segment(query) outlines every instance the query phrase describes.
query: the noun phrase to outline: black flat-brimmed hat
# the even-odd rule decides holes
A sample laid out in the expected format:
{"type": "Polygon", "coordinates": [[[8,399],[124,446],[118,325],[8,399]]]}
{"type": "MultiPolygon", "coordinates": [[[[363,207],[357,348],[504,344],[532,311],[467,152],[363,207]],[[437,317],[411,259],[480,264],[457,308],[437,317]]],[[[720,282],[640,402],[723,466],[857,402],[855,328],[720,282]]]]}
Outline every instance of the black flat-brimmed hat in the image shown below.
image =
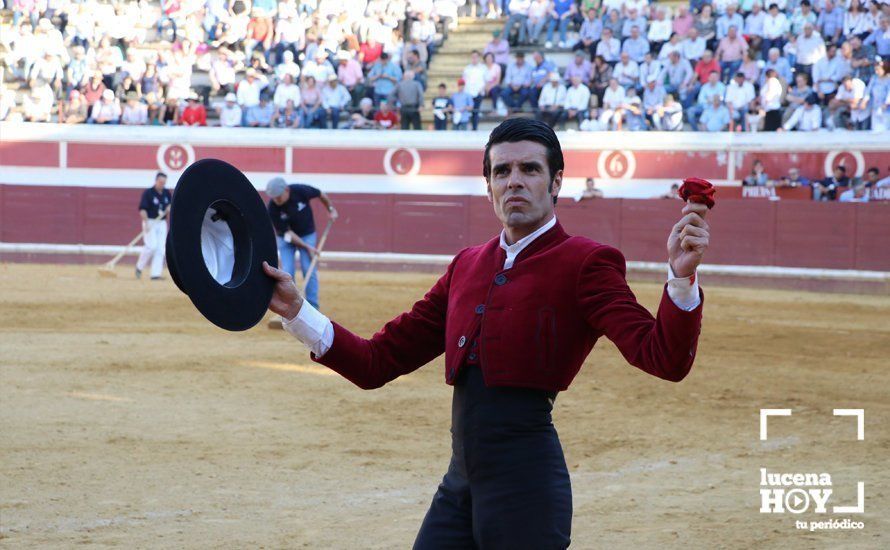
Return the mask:
{"type": "Polygon", "coordinates": [[[207,319],[225,330],[240,331],[250,329],[263,318],[272,297],[274,281],[265,274],[262,267],[263,260],[277,267],[277,248],[273,227],[261,197],[245,175],[232,165],[218,159],[205,159],[195,162],[186,169],[177,183],[170,213],[171,225],[166,244],[167,263],[173,281],[207,319]]]}

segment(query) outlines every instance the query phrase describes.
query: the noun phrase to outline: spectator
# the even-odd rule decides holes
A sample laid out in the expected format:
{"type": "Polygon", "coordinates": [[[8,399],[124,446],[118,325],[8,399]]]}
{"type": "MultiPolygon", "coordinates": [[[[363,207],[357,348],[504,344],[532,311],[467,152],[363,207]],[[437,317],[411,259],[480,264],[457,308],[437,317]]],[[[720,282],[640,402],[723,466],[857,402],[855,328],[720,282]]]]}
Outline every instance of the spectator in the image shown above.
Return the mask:
{"type": "Polygon", "coordinates": [[[331,129],[337,129],[340,124],[340,116],[341,112],[347,110],[351,101],[351,97],[346,87],[341,84],[335,74],[329,75],[327,85],[323,87],[321,91],[322,101],[322,108],[324,109],[325,117],[329,122],[331,129]]]}
{"type": "Polygon", "coordinates": [[[747,112],[747,107],[756,97],[755,91],[753,85],[745,79],[745,74],[738,72],[728,85],[725,92],[725,99],[726,105],[729,109],[732,121],[732,125],[738,124],[739,129],[744,125],[744,117],[747,112]]]}
{"type": "Polygon", "coordinates": [[[466,130],[471,117],[471,113],[473,106],[473,98],[465,91],[465,82],[462,78],[457,81],[458,90],[451,96],[453,123],[452,130],[466,130]]]}
{"type": "Polygon", "coordinates": [[[500,65],[496,63],[494,54],[490,53],[483,54],[486,68],[485,87],[485,95],[491,99],[493,111],[497,106],[497,102],[500,97],[501,91],[500,85],[502,74],[502,69],[500,65]]]}
{"type": "Polygon", "coordinates": [[[280,128],[299,128],[301,120],[299,111],[294,100],[288,99],[283,108],[278,108],[274,117],[273,127],[280,128]]]}
{"type": "Polygon", "coordinates": [[[391,110],[388,101],[384,99],[380,103],[380,109],[374,114],[374,120],[377,126],[385,130],[390,130],[395,128],[399,123],[399,119],[398,114],[391,110]]]}
{"type": "MultiPolygon", "coordinates": [[[[684,43],[677,34],[671,34],[667,42],[662,45],[658,51],[658,59],[663,60],[667,60],[671,52],[678,51],[682,56],[684,55],[683,46],[684,43]]],[[[654,46],[652,50],[655,50],[654,46]]]]}
{"type": "Polygon", "coordinates": [[[602,104],[603,108],[600,114],[599,121],[605,129],[615,128],[620,129],[622,118],[621,108],[626,99],[625,89],[621,87],[616,79],[612,78],[604,93],[602,104]]]}
{"type": "Polygon", "coordinates": [[[690,30],[694,28],[695,18],[689,13],[689,9],[685,4],[680,4],[677,8],[678,11],[676,16],[672,19],[672,32],[680,36],[688,36],[690,30]]]}
{"type": "Polygon", "coordinates": [[[387,99],[393,92],[397,83],[402,79],[402,71],[398,66],[391,62],[388,54],[384,52],[374,64],[371,68],[368,75],[368,81],[373,87],[374,98],[375,102],[379,104],[383,99],[387,99]]]}
{"type": "Polygon", "coordinates": [[[879,187],[880,181],[880,173],[878,167],[870,167],[866,172],[866,177],[863,183],[864,183],[865,187],[871,189],[879,187]]]}
{"type": "Polygon", "coordinates": [[[637,63],[642,62],[643,59],[646,53],[649,53],[651,49],[648,40],[640,34],[640,27],[635,25],[631,27],[630,36],[623,42],[621,53],[628,53],[631,59],[637,63]]]}
{"type": "Polygon", "coordinates": [[[192,126],[207,126],[207,114],[204,105],[200,103],[200,98],[196,93],[192,92],[187,99],[187,104],[181,114],[179,122],[181,125],[192,126]]]}
{"type": "Polygon", "coordinates": [[[619,129],[623,129],[631,131],[638,131],[646,129],[646,122],[641,100],[637,93],[636,88],[632,87],[626,90],[626,98],[621,108],[622,124],[619,129]]]}
{"type": "Polygon", "coordinates": [[[787,90],[786,95],[786,99],[788,106],[785,112],[788,117],[798,107],[803,105],[808,97],[815,92],[809,84],[808,76],[804,73],[797,73],[795,76],[795,85],[787,90]]]}
{"type": "MultiPolygon", "coordinates": [[[[531,0],[527,13],[527,16],[525,21],[526,33],[528,40],[531,44],[537,44],[539,40],[540,35],[548,21],[548,9],[551,3],[547,0],[531,0]]],[[[547,46],[548,48],[552,47],[552,43],[551,46],[547,46]]]]}
{"type": "Polygon", "coordinates": [[[735,4],[727,4],[725,13],[718,17],[716,24],[716,31],[715,35],[717,40],[722,42],[723,39],[730,35],[730,28],[734,28],[738,34],[744,29],[744,20],[742,16],[737,13],[737,8],[735,4]]]}
{"type": "Polygon", "coordinates": [[[88,106],[85,99],[81,93],[76,89],[69,92],[69,98],[67,102],[63,103],[59,118],[59,123],[72,124],[78,124],[86,122],[88,117],[88,106]]]}
{"type": "Polygon", "coordinates": [[[601,105],[603,96],[606,88],[607,88],[612,77],[612,67],[607,63],[603,57],[598,55],[594,60],[592,67],[593,75],[591,82],[592,87],[591,91],[597,98],[599,106],[601,105]]]}
{"type": "Polygon", "coordinates": [[[747,81],[751,82],[752,84],[760,81],[760,62],[757,58],[758,54],[756,50],[749,49],[748,54],[739,69],[739,71],[743,73],[747,81]]]}
{"type": "Polygon", "coordinates": [[[554,128],[561,119],[563,106],[565,102],[566,88],[561,84],[559,74],[555,72],[551,72],[548,77],[548,83],[542,90],[539,98],[538,105],[539,109],[535,117],[554,128]]]}
{"type": "Polygon", "coordinates": [[[94,71],[91,76],[90,80],[84,85],[81,91],[88,105],[91,107],[100,100],[106,89],[107,89],[102,79],[102,73],[99,71],[94,71]]]}
{"type": "Polygon", "coordinates": [[[796,72],[811,75],[814,64],[826,56],[826,49],[825,44],[822,38],[819,34],[814,32],[814,28],[812,23],[806,22],[803,27],[803,32],[797,37],[797,53],[795,69],[796,72]]]}
{"type": "Polygon", "coordinates": [[[658,81],[658,77],[654,75],[647,78],[642,100],[642,105],[645,116],[650,125],[654,127],[653,115],[663,106],[666,93],[663,86],[658,81]]]}
{"type": "Polygon", "coordinates": [[[604,196],[602,191],[596,188],[594,178],[588,177],[585,181],[585,189],[575,198],[575,202],[579,202],[585,200],[602,199],[604,196]]]}
{"type": "MultiPolygon", "coordinates": [[[[259,104],[261,92],[266,88],[268,82],[265,75],[259,74],[254,68],[248,68],[245,74],[245,79],[238,84],[237,91],[238,102],[244,112],[245,118],[250,108],[259,104]]],[[[247,124],[245,119],[245,126],[247,124]]]]}
{"type": "Polygon", "coordinates": [[[508,67],[503,83],[503,90],[501,94],[501,98],[508,109],[508,115],[522,109],[522,106],[528,98],[531,81],[531,67],[525,61],[524,53],[518,52],[515,57],[515,62],[508,67]]]}
{"type": "Polygon", "coordinates": [[[790,188],[805,187],[809,187],[810,183],[808,179],[801,176],[799,168],[795,167],[790,167],[788,173],[788,175],[781,178],[778,187],[790,188]]]}
{"type": "Polygon", "coordinates": [[[613,37],[612,29],[604,28],[602,32],[602,38],[596,47],[596,55],[601,56],[611,65],[613,65],[618,61],[621,49],[621,43],[618,39],[613,37]]]}
{"type": "Polygon", "coordinates": [[[708,82],[700,88],[695,105],[689,110],[689,121],[693,128],[698,128],[698,117],[707,109],[713,105],[712,98],[716,95],[721,101],[718,105],[722,105],[722,100],[725,95],[726,89],[725,85],[721,82],[717,71],[712,71],[709,75],[708,82]]]}
{"type": "Polygon", "coordinates": [[[575,76],[579,76],[582,82],[589,82],[592,77],[592,67],[590,61],[586,59],[586,55],[584,51],[579,50],[574,53],[574,57],[573,61],[569,63],[564,73],[565,78],[570,81],[575,76]]]}
{"type": "Polygon", "coordinates": [[[683,200],[679,193],[679,187],[680,187],[678,183],[673,183],[670,188],[668,192],[660,196],[661,199],[678,200],[683,200]]]}
{"type": "Polygon", "coordinates": [[[350,120],[345,127],[348,129],[373,129],[378,127],[376,120],[376,114],[373,109],[373,99],[366,97],[359,101],[359,111],[351,115],[350,120]]]}
{"type": "Polygon", "coordinates": [[[471,118],[472,130],[477,130],[481,103],[486,94],[486,83],[488,68],[485,64],[481,62],[480,54],[476,49],[471,54],[471,62],[463,70],[462,77],[466,84],[465,90],[473,99],[473,108],[471,118]]]}
{"type": "Polygon", "coordinates": [[[483,51],[483,57],[484,57],[491,53],[494,57],[494,61],[500,65],[502,70],[503,71],[509,61],[510,49],[509,43],[506,39],[501,37],[501,32],[496,30],[492,32],[493,38],[486,46],[483,51]]]}
{"type": "MultiPolygon", "coordinates": [[[[789,85],[792,81],[792,69],[791,64],[786,57],[782,57],[779,48],[771,48],[767,55],[767,60],[762,70],[762,77],[765,82],[766,74],[770,68],[776,72],[776,77],[779,78],[781,83],[789,85]]],[[[761,86],[763,86],[763,82],[760,82],[761,86]]]]}
{"type": "Polygon", "coordinates": [[[221,127],[236,127],[241,126],[243,116],[241,107],[237,104],[237,97],[235,93],[230,92],[226,94],[224,105],[217,109],[221,127]]]}
{"type": "Polygon", "coordinates": [[[844,10],[833,0],[823,0],[823,9],[819,14],[816,23],[816,27],[823,38],[827,41],[835,44],[839,42],[843,31],[844,15],[844,10]]]}
{"type": "Polygon", "coordinates": [[[125,98],[126,102],[123,108],[120,118],[120,124],[125,125],[148,125],[148,114],[147,105],[140,101],[136,92],[129,92],[125,98]]]}
{"type": "Polygon", "coordinates": [[[302,70],[302,74],[304,78],[308,76],[313,76],[316,82],[326,83],[330,75],[336,73],[327,59],[328,55],[327,50],[320,48],[315,52],[313,60],[305,62],[302,70]]]}
{"type": "Polygon", "coordinates": [[[447,87],[445,83],[438,84],[438,95],[432,101],[434,129],[438,131],[443,131],[448,129],[448,120],[454,111],[451,99],[447,94],[447,87]]]}
{"type": "Polygon", "coordinates": [[[633,28],[636,27],[638,36],[646,31],[647,27],[647,22],[645,17],[641,15],[639,9],[632,7],[628,7],[626,1],[626,11],[627,15],[622,24],[621,38],[626,39],[633,37],[633,28]]]}
{"type": "Polygon", "coordinates": [[[420,109],[422,109],[424,92],[420,84],[414,79],[414,75],[412,71],[407,71],[402,74],[402,79],[394,90],[391,99],[399,105],[400,111],[401,129],[406,130],[412,128],[420,131],[420,109]]]}
{"type": "Polygon", "coordinates": [[[866,186],[863,182],[855,183],[852,188],[841,193],[838,199],[838,202],[869,202],[869,194],[866,186]]]}
{"type": "Polygon", "coordinates": [[[138,99],[139,93],[139,87],[135,81],[127,73],[115,88],[115,96],[120,101],[126,101],[127,94],[132,93],[136,94],[138,99]]]}
{"type": "Polygon", "coordinates": [[[517,43],[522,44],[526,43],[526,33],[528,16],[531,5],[531,0],[509,0],[508,8],[509,14],[503,30],[503,35],[508,41],[512,30],[518,23],[519,29],[517,43]]]}
{"type": "MultiPolygon", "coordinates": [[[[264,92],[260,94],[259,103],[248,108],[245,119],[247,127],[271,128],[276,110],[269,97],[268,93],[264,92]]],[[[323,116],[322,118],[322,128],[323,126],[323,116]]]]}
{"type": "Polygon", "coordinates": [[[617,79],[620,85],[626,89],[632,87],[636,87],[639,83],[639,67],[637,63],[631,60],[628,52],[622,52],[620,62],[616,64],[613,70],[613,78],[617,79]]]}
{"type": "Polygon", "coordinates": [[[657,77],[662,74],[663,66],[661,61],[653,59],[652,53],[647,53],[642,63],[639,64],[639,81],[640,83],[638,87],[642,87],[645,82],[651,77],[659,78],[657,77]]]}
{"type": "Polygon", "coordinates": [[[718,79],[722,72],[720,64],[713,56],[712,52],[706,49],[702,57],[696,64],[694,70],[697,77],[697,85],[704,85],[708,83],[710,75],[714,72],[718,73],[718,79]]]}
{"type": "Polygon", "coordinates": [[[816,93],[822,104],[826,105],[831,97],[837,90],[838,85],[843,77],[849,73],[850,68],[846,65],[841,57],[837,55],[837,47],[833,45],[828,45],[826,53],[826,57],[816,62],[813,67],[812,76],[816,93]]]}
{"type": "Polygon", "coordinates": [[[713,48],[717,41],[716,38],[716,21],[712,16],[712,8],[710,4],[704,4],[695,20],[694,25],[699,34],[706,42],[709,48],[713,48]]]}
{"type": "Polygon", "coordinates": [[[869,102],[867,106],[871,113],[871,129],[876,132],[885,131],[890,129],[890,60],[885,60],[881,63],[877,63],[875,69],[875,73],[869,82],[866,91],[865,98],[869,102]]]}
{"type": "Polygon", "coordinates": [[[686,59],[682,59],[678,52],[674,52],[669,56],[670,62],[664,66],[660,79],[665,83],[665,88],[668,93],[676,96],[685,107],[692,102],[695,96],[695,74],[690,63],[686,59]]]}
{"type": "Polygon", "coordinates": [[[674,98],[672,94],[667,94],[662,105],[652,116],[653,126],[655,130],[666,131],[678,131],[683,129],[683,111],[682,107],[674,98]]]}
{"type": "Polygon", "coordinates": [[[771,186],[771,181],[769,177],[766,173],[762,161],[756,159],[752,165],[752,169],[749,175],[745,177],[742,183],[743,186],[771,186]]]}
{"type": "Polygon", "coordinates": [[[562,115],[563,123],[566,121],[576,121],[579,126],[586,119],[589,108],[591,95],[589,89],[583,84],[580,76],[576,75],[571,78],[571,86],[566,90],[565,97],[563,104],[563,111],[562,115]]]}
{"type": "Polygon", "coordinates": [[[863,41],[863,46],[871,46],[875,48],[877,55],[881,57],[884,61],[890,59],[890,13],[881,18],[873,32],[863,41]]]}
{"type": "Polygon", "coordinates": [[[737,73],[748,50],[748,46],[744,39],[738,36],[737,31],[738,27],[733,25],[728,28],[726,36],[721,39],[717,49],[716,56],[721,68],[721,75],[724,80],[737,73]]]}
{"type": "Polygon", "coordinates": [[[759,0],[752,3],[750,11],[745,18],[745,23],[743,29],[741,29],[742,33],[748,42],[750,50],[761,51],[762,43],[762,39],[764,32],[764,25],[767,13],[762,9],[761,3],[759,0]]]}
{"type": "Polygon", "coordinates": [[[597,44],[602,37],[603,27],[602,21],[597,16],[597,10],[592,8],[587,11],[587,16],[582,23],[579,35],[579,41],[573,46],[572,50],[582,50],[588,52],[590,58],[595,57],[597,44]]]}
{"type": "Polygon", "coordinates": [[[648,32],[646,37],[651,46],[651,50],[656,52],[661,51],[664,44],[674,36],[676,36],[679,43],[679,35],[672,31],[671,21],[665,17],[665,8],[657,8],[655,12],[655,19],[650,22],[648,32]]]}
{"type": "Polygon", "coordinates": [[[208,74],[211,84],[211,93],[215,95],[222,93],[223,94],[234,92],[236,77],[235,65],[233,60],[229,56],[228,49],[222,48],[218,50],[216,55],[210,66],[208,74]]]}
{"type": "Polygon", "coordinates": [[[318,128],[323,129],[326,127],[325,120],[325,112],[322,106],[322,99],[320,90],[313,75],[305,76],[303,85],[301,89],[301,101],[300,108],[301,118],[300,127],[305,129],[312,128],[318,128]]]}
{"type": "Polygon", "coordinates": [[[551,72],[557,71],[556,65],[545,57],[540,51],[534,51],[533,58],[535,65],[532,69],[531,76],[531,85],[529,91],[529,100],[534,110],[538,109],[538,98],[542,89],[546,83],[548,76],[551,72]]]}
{"type": "Polygon", "coordinates": [[[747,112],[745,116],[745,126],[744,130],[747,132],[756,132],[761,131],[765,114],[765,112],[760,104],[759,99],[753,101],[749,104],[747,112]]]}
{"type": "Polygon", "coordinates": [[[274,107],[280,110],[284,109],[288,101],[292,101],[296,107],[301,104],[301,94],[299,86],[294,81],[294,77],[289,73],[285,73],[281,82],[276,86],[273,98],[274,107]]]}
{"type": "Polygon", "coordinates": [[[92,106],[90,117],[88,121],[95,124],[118,124],[121,116],[121,108],[114,94],[111,90],[107,89],[102,94],[102,98],[92,106]]]}
{"type": "Polygon", "coordinates": [[[414,76],[414,80],[418,82],[421,86],[421,89],[425,90],[427,86],[427,77],[425,64],[421,61],[420,56],[417,50],[413,49],[408,52],[406,63],[404,65],[404,72],[410,71],[414,76]]]}
{"type": "MultiPolygon", "coordinates": [[[[686,37],[680,44],[680,52],[682,57],[691,62],[697,62],[704,54],[707,47],[706,41],[698,35],[698,30],[694,27],[687,32],[686,37]]],[[[670,56],[671,51],[668,51],[665,55],[670,56]]]]}
{"type": "Polygon", "coordinates": [[[65,72],[58,57],[54,56],[50,51],[45,51],[43,56],[37,59],[31,67],[30,73],[28,79],[33,80],[39,79],[46,83],[52,88],[55,93],[59,93],[62,87],[62,83],[65,72]]]}
{"type": "Polygon", "coordinates": [[[849,187],[850,181],[846,174],[846,168],[842,165],[838,165],[834,167],[832,175],[827,177],[821,181],[812,183],[813,191],[813,199],[817,201],[835,201],[838,189],[849,187]]]}
{"type": "Polygon", "coordinates": [[[709,95],[709,102],[702,112],[699,121],[699,126],[700,130],[710,132],[719,132],[726,131],[729,125],[731,120],[729,111],[722,101],[720,94],[709,95]]]}
{"type": "Polygon", "coordinates": [[[789,23],[787,17],[779,9],[777,3],[771,3],[768,8],[768,13],[764,20],[763,27],[763,39],[761,43],[761,47],[762,55],[765,57],[770,49],[775,48],[780,51],[785,43],[784,35],[789,31],[789,23]]]}
{"type": "MultiPolygon", "coordinates": [[[[360,63],[348,52],[340,50],[337,55],[338,64],[337,75],[339,80],[346,88],[350,94],[352,105],[356,105],[365,96],[366,88],[364,84],[365,80],[360,63]]],[[[298,104],[299,100],[294,103],[298,104]]]]}
{"type": "Polygon", "coordinates": [[[765,112],[764,119],[763,130],[768,132],[777,130],[781,127],[782,121],[782,114],[781,103],[783,91],[782,85],[778,78],[775,70],[771,69],[766,71],[765,81],[760,91],[759,100],[761,106],[765,112]]]}
{"type": "Polygon", "coordinates": [[[546,38],[546,48],[551,48],[553,43],[553,35],[557,28],[559,29],[559,39],[558,46],[560,49],[567,47],[567,31],[569,25],[577,13],[577,8],[574,0],[554,0],[550,2],[549,19],[546,38]]]}
{"type": "Polygon", "coordinates": [[[861,126],[868,118],[867,102],[865,101],[865,84],[859,79],[846,74],[843,78],[835,96],[828,104],[829,117],[827,121],[829,129],[844,128],[855,126],[861,126]]]}

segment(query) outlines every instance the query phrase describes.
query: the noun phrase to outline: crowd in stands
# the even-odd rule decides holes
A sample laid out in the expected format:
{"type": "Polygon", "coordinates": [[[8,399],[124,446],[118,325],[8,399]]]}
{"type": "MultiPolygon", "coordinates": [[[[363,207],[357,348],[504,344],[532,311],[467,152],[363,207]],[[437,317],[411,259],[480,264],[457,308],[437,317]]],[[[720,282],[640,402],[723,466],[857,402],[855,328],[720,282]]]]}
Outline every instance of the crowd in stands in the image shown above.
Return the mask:
{"type": "Polygon", "coordinates": [[[16,89],[0,87],[0,118],[71,123],[247,126],[251,127],[421,129],[421,110],[431,108],[435,129],[476,129],[482,116],[535,116],[556,127],[588,130],[813,131],[827,129],[885,130],[890,128],[890,0],[698,0],[667,6],[645,0],[120,0],[5,0],[8,21],[0,34],[5,82],[18,82],[21,102],[15,102],[16,89]],[[430,83],[427,67],[462,14],[503,20],[504,24],[482,51],[473,51],[459,81],[430,83]],[[427,87],[437,90],[431,105],[423,105],[427,87]]]}
{"type": "Polygon", "coordinates": [[[848,174],[845,165],[839,164],[834,167],[831,175],[823,178],[808,178],[802,174],[800,167],[792,166],[787,173],[774,178],[769,175],[760,160],[754,160],[750,173],[741,182],[744,187],[789,188],[805,188],[810,192],[812,199],[817,201],[868,202],[877,191],[885,201],[890,196],[890,172],[882,178],[879,167],[869,167],[862,178],[848,174]]]}

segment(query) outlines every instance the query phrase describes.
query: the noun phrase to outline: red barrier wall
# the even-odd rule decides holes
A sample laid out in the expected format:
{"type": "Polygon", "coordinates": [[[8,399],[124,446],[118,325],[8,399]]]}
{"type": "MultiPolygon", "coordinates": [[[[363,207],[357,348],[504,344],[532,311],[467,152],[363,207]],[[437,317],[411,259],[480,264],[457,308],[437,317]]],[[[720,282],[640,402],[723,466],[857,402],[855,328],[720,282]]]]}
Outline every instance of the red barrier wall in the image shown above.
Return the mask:
{"type": "MultiPolygon", "coordinates": [[[[890,271],[890,248],[885,244],[890,231],[890,202],[853,204],[733,199],[722,199],[708,217],[713,232],[707,263],[737,265],[765,265],[890,271]]],[[[463,196],[372,194],[331,194],[341,216],[328,241],[328,250],[345,251],[452,254],[464,247],[479,243],[496,235],[500,227],[485,197],[463,196]]],[[[11,243],[50,243],[125,244],[140,230],[137,206],[141,190],[135,189],[0,185],[0,241],[11,243]]],[[[567,231],[621,248],[628,260],[664,262],[667,233],[679,217],[680,203],[672,200],[612,199],[576,203],[565,199],[558,204],[557,214],[567,231]]],[[[318,208],[315,219],[324,221],[326,213],[318,208]]]]}

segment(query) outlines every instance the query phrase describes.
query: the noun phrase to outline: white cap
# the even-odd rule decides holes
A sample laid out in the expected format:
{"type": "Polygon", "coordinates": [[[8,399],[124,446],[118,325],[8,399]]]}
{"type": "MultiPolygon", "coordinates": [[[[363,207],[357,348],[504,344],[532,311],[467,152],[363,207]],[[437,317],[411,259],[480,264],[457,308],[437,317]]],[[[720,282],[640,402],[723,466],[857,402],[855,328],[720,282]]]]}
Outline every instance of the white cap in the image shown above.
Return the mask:
{"type": "Polygon", "coordinates": [[[114,93],[111,89],[107,89],[103,91],[102,96],[103,99],[110,100],[114,99],[114,93]]]}
{"type": "Polygon", "coordinates": [[[228,92],[225,97],[225,101],[230,102],[236,102],[237,98],[235,94],[231,92],[228,92]]]}

